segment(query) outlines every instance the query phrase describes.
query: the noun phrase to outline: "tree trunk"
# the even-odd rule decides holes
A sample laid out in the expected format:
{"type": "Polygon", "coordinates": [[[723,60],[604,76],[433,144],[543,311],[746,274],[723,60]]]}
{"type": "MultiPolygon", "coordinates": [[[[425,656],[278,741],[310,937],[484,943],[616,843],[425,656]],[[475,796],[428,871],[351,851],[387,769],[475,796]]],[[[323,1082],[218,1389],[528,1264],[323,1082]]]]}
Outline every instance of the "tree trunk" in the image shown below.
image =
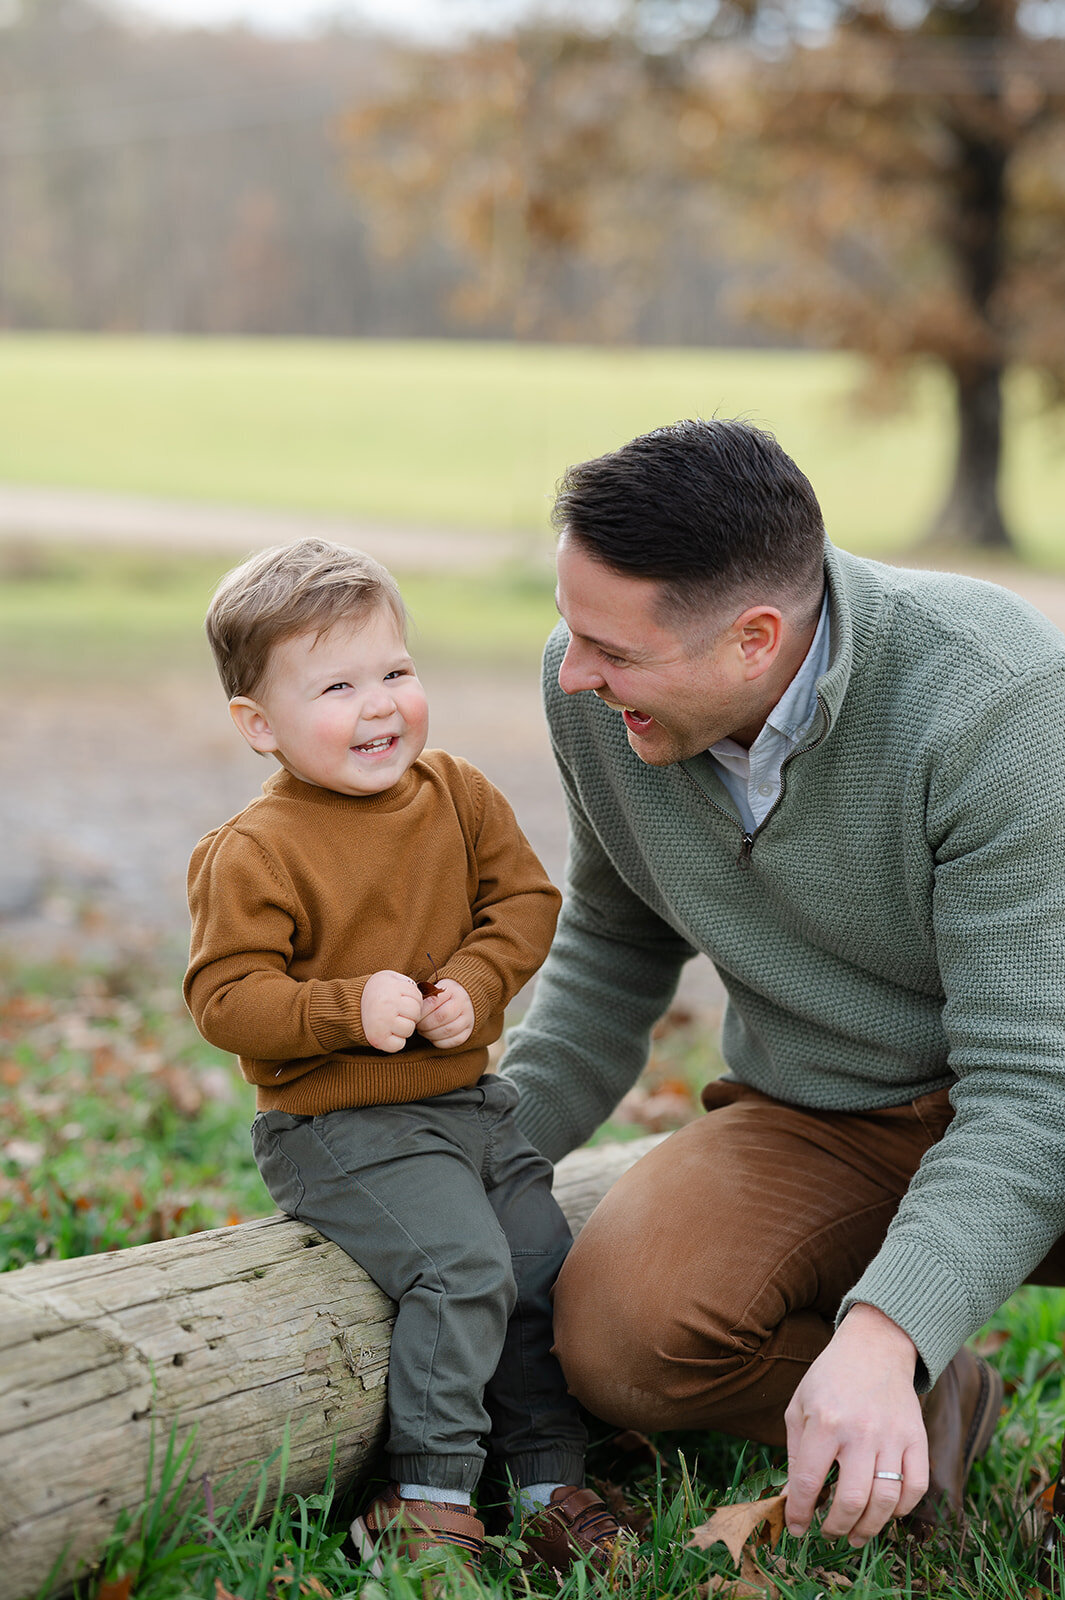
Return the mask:
{"type": "Polygon", "coordinates": [[[1012,548],[1012,541],[1002,513],[999,494],[999,476],[1002,446],[1001,369],[990,364],[977,370],[954,371],[958,433],[953,479],[948,495],[929,532],[929,542],[975,546],[999,551],[1012,548]]]}
{"type": "MultiPolygon", "coordinates": [[[[307,1226],[279,1215],[228,1228],[86,1258],[30,1266],[0,1276],[0,1541],[5,1559],[0,1591],[15,1600],[34,1595],[54,1571],[54,1584],[68,1583],[96,1561],[122,1510],[136,1511],[157,1486],[171,1433],[178,1447],[194,1440],[193,1486],[208,1479],[216,1506],[237,1497],[290,1431],[286,1489],[304,1494],[320,1490],[333,1447],[337,1482],[346,1487],[365,1473],[382,1444],[392,1304],[350,1258],[307,1226]]],[[[611,1183],[656,1140],[575,1152],[558,1166],[554,1190],[576,1233],[611,1183]]],[[[280,1485],[277,1460],[269,1466],[268,1506],[280,1485]]]]}
{"type": "MultiPolygon", "coordinates": [[[[1001,88],[994,66],[991,77],[985,77],[949,111],[945,124],[956,149],[943,234],[966,305],[969,324],[966,346],[947,362],[954,382],[958,433],[953,482],[931,531],[932,540],[972,545],[1001,551],[1012,546],[999,501],[999,477],[1002,449],[1002,407],[1003,343],[997,321],[996,299],[1004,273],[1008,146],[1001,88]]],[[[1013,35],[1013,7],[998,0],[977,0],[954,14],[953,25],[962,43],[1008,42],[1013,35]]],[[[986,74],[986,66],[978,56],[976,72],[986,74]]]]}

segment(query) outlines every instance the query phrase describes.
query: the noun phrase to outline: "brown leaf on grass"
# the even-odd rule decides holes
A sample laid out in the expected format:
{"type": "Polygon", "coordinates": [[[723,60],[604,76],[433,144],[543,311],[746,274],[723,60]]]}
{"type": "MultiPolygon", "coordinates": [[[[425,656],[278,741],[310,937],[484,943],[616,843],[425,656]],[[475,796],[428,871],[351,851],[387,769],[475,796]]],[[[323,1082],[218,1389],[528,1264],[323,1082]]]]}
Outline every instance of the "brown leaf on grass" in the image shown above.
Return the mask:
{"type": "Polygon", "coordinates": [[[225,1587],[220,1579],[216,1578],[215,1583],[215,1600],[239,1600],[239,1597],[233,1595],[232,1592],[225,1587]]]}
{"type": "Polygon", "coordinates": [[[682,1005],[675,1005],[670,1007],[666,1013],[658,1022],[652,1030],[652,1039],[657,1041],[667,1037],[672,1033],[683,1029],[692,1025],[695,1020],[695,1016],[692,1010],[682,1005]]]}
{"type": "Polygon", "coordinates": [[[119,1578],[100,1581],[95,1592],[94,1600],[129,1600],[133,1579],[133,1573],[128,1573],[119,1578]]]}
{"type": "Polygon", "coordinates": [[[984,1357],[997,1354],[1011,1341],[1011,1333],[1003,1328],[990,1331],[977,1340],[972,1341],[971,1348],[978,1354],[984,1357]]]}
{"type": "Polygon", "coordinates": [[[592,1480],[595,1488],[620,1524],[639,1536],[649,1529],[652,1519],[651,1513],[646,1510],[638,1510],[628,1501],[620,1487],[609,1480],[596,1478],[592,1480]]]}
{"type": "Polygon", "coordinates": [[[706,1522],[694,1529],[687,1544],[706,1550],[718,1542],[725,1543],[734,1561],[741,1562],[747,1544],[775,1546],[784,1530],[784,1510],[787,1494],[781,1493],[758,1501],[736,1503],[718,1508],[706,1522]]]}
{"type": "MultiPolygon", "coordinates": [[[[268,1600],[289,1600],[292,1585],[295,1579],[293,1567],[274,1568],[267,1589],[268,1600]]],[[[331,1593],[318,1578],[311,1576],[304,1576],[300,1579],[298,1592],[301,1597],[316,1596],[320,1600],[332,1600],[331,1593]]]]}
{"type": "Polygon", "coordinates": [[[712,1575],[707,1584],[707,1596],[716,1596],[720,1600],[778,1600],[780,1591],[769,1574],[765,1573],[750,1554],[745,1549],[740,1559],[740,1568],[738,1576],[712,1575]]]}
{"type": "Polygon", "coordinates": [[[179,1065],[170,1064],[157,1069],[153,1075],[178,1115],[188,1120],[194,1119],[203,1110],[204,1094],[197,1076],[179,1065]]]}
{"type": "Polygon", "coordinates": [[[697,1102],[691,1090],[685,1087],[680,1093],[674,1088],[658,1091],[639,1085],[626,1094],[615,1110],[614,1117],[617,1121],[642,1128],[650,1133],[669,1132],[693,1120],[697,1114],[697,1102]]]}

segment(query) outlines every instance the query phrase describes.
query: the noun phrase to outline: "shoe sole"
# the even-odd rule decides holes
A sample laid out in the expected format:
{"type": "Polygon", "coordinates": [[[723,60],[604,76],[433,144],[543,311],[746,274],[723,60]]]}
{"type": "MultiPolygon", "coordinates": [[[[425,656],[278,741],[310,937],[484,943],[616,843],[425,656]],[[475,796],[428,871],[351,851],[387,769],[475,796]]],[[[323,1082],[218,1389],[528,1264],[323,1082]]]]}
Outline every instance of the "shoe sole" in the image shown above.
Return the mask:
{"type": "Polygon", "coordinates": [[[384,1575],[384,1567],[378,1549],[377,1543],[363,1518],[358,1516],[352,1523],[349,1531],[354,1545],[363,1559],[369,1565],[371,1577],[380,1577],[384,1575]]]}
{"type": "Polygon", "coordinates": [[[974,1413],[966,1443],[964,1458],[964,1471],[966,1479],[975,1461],[984,1455],[989,1445],[1000,1415],[1004,1396],[1004,1386],[1001,1374],[981,1357],[976,1357],[980,1364],[981,1392],[974,1413]]]}

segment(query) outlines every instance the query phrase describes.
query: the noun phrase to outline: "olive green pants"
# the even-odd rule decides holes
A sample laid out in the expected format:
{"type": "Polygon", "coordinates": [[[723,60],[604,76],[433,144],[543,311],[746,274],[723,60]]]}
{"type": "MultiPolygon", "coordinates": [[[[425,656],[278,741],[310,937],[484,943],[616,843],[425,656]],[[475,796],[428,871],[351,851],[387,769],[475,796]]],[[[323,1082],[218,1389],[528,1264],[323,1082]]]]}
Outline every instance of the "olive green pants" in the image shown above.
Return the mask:
{"type": "Polygon", "coordinates": [[[472,1087],[425,1100],[300,1117],[278,1111],[261,1112],[253,1123],[253,1145],[259,1169],[277,1206],[333,1239],[398,1304],[389,1360],[390,1469],[395,1480],[463,1490],[475,1488],[488,1450],[516,1483],[583,1483],[585,1432],[552,1350],[551,1289],[572,1241],[568,1226],[551,1193],[551,1165],[520,1135],[512,1114],[518,1092],[507,1080],[488,1075],[472,1087]]]}

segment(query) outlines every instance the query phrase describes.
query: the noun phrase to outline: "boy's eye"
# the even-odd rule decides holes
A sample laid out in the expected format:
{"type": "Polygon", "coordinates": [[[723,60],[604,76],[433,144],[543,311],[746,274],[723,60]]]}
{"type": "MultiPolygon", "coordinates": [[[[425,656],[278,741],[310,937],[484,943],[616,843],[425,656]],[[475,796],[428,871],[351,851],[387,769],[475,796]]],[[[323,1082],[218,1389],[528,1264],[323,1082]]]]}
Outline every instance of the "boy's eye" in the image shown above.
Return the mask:
{"type": "Polygon", "coordinates": [[[351,686],[346,682],[339,682],[329,685],[325,692],[329,693],[335,690],[341,690],[349,688],[351,686]]]}
{"type": "Polygon", "coordinates": [[[391,671],[385,675],[385,681],[407,675],[409,670],[406,668],[399,668],[391,671]]]}

